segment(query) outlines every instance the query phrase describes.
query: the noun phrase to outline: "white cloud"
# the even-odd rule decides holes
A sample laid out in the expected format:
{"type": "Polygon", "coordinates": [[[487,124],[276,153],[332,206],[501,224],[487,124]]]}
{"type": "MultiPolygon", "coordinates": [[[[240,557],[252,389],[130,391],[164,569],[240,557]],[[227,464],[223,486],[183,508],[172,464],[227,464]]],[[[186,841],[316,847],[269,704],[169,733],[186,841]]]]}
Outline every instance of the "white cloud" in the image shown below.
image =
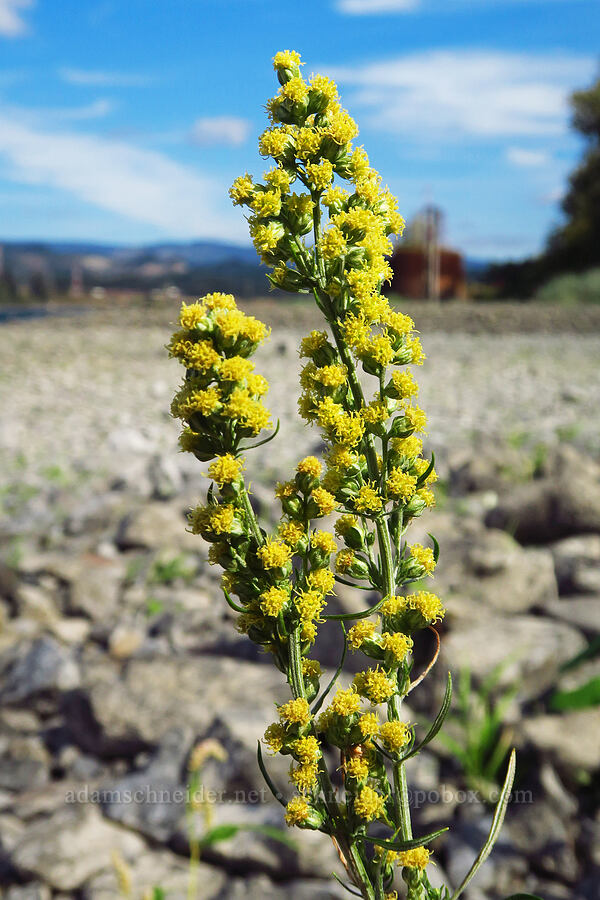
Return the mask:
{"type": "Polygon", "coordinates": [[[545,167],[550,161],[550,157],[547,152],[517,147],[509,147],[506,151],[506,157],[509,163],[518,167],[533,168],[545,167]]]}
{"type": "Polygon", "coordinates": [[[19,37],[27,33],[27,25],[20,12],[33,6],[33,0],[0,0],[0,36],[11,38],[19,37]]]}
{"type": "Polygon", "coordinates": [[[100,70],[86,70],[70,67],[60,67],[59,72],[60,78],[66,83],[79,86],[108,87],[143,87],[153,83],[155,79],[151,76],[138,73],[117,72],[100,70]]]}
{"type": "Polygon", "coordinates": [[[420,0],[338,0],[337,4],[337,8],[340,12],[351,15],[369,15],[385,13],[406,12],[412,11],[420,6],[420,0]]]}
{"type": "Polygon", "coordinates": [[[516,5],[525,3],[534,4],[546,3],[550,0],[336,0],[335,7],[339,13],[350,15],[373,15],[402,13],[425,12],[429,13],[462,10],[470,11],[474,7],[488,7],[492,5],[498,7],[516,5]]]}
{"type": "Polygon", "coordinates": [[[201,117],[195,121],[190,132],[189,137],[192,142],[200,146],[221,145],[238,146],[245,143],[249,135],[251,124],[248,120],[232,116],[201,117]]]}
{"type": "Polygon", "coordinates": [[[382,62],[331,69],[332,73],[341,83],[356,86],[355,96],[345,98],[353,104],[371,109],[367,123],[377,128],[423,142],[437,138],[449,140],[471,136],[490,138],[532,135],[547,136],[564,134],[567,127],[567,96],[574,86],[586,82],[595,71],[596,63],[593,57],[552,54],[534,54],[464,50],[435,50],[399,57],[382,62]]]}
{"type": "Polygon", "coordinates": [[[114,212],[135,221],[153,225],[169,236],[180,238],[211,238],[236,240],[245,235],[244,223],[232,213],[221,211],[222,198],[226,196],[225,186],[216,183],[190,167],[182,165],[157,152],[139,148],[120,140],[68,132],[59,133],[41,129],[23,120],[17,121],[14,112],[4,113],[0,109],[0,159],[4,158],[8,164],[4,176],[13,182],[61,189],[97,207],[114,212]]]}

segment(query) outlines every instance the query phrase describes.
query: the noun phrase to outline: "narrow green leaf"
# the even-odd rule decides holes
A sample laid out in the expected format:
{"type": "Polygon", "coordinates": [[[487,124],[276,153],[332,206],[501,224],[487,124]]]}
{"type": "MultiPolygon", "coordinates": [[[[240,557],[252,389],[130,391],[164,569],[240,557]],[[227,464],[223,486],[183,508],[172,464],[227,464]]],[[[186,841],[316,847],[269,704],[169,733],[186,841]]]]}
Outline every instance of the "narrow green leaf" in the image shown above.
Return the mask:
{"type": "Polygon", "coordinates": [[[293,850],[297,850],[297,842],[281,829],[273,826],[248,824],[242,824],[238,826],[239,830],[255,832],[264,835],[264,836],[281,843],[293,850]]]}
{"type": "Polygon", "coordinates": [[[436,564],[439,558],[440,549],[439,544],[436,538],[432,534],[428,533],[428,535],[431,539],[433,543],[433,554],[436,564]]]}
{"type": "Polygon", "coordinates": [[[368,617],[377,612],[385,601],[385,598],[381,598],[375,605],[363,611],[356,613],[348,614],[326,615],[322,616],[322,619],[327,620],[333,620],[342,621],[359,619],[368,617]]]}
{"type": "Polygon", "coordinates": [[[272,781],[267,771],[264,763],[260,741],[257,741],[257,759],[260,770],[266,783],[274,797],[282,806],[286,807],[287,805],[284,795],[278,790],[272,781]]]}
{"type": "Polygon", "coordinates": [[[339,664],[333,676],[330,680],[327,686],[312,708],[312,715],[315,716],[321,708],[326,698],[332,689],[342,670],[347,652],[347,634],[342,622],[341,625],[344,637],[344,644],[339,664]]]}
{"type": "Polygon", "coordinates": [[[335,580],[339,583],[343,584],[346,586],[354,588],[361,590],[372,592],[373,588],[370,586],[366,586],[353,583],[345,579],[338,575],[335,575],[335,580]]]}
{"type": "Polygon", "coordinates": [[[496,808],[488,837],[480,852],[462,883],[449,900],[457,900],[490,854],[498,838],[503,823],[511,792],[514,779],[516,764],[516,754],[514,748],[511,753],[505,780],[496,808]]]}
{"type": "Polygon", "coordinates": [[[335,872],[331,872],[334,878],[346,891],[352,895],[361,898],[362,894],[354,890],[348,885],[344,882],[342,880],[335,872]]]}
{"type": "Polygon", "coordinates": [[[424,846],[430,843],[442,834],[449,830],[445,827],[422,837],[404,841],[392,841],[366,835],[354,835],[354,837],[360,838],[378,846],[395,851],[401,852],[419,847],[424,846]]]}
{"type": "Polygon", "coordinates": [[[222,588],[225,599],[229,606],[235,611],[241,613],[247,611],[242,607],[238,605],[234,602],[226,589],[222,588]]]}
{"type": "Polygon", "coordinates": [[[564,711],[588,708],[600,704],[600,677],[595,677],[585,684],[577,688],[570,691],[559,691],[554,693],[550,700],[550,708],[555,711],[564,711]]]}
{"type": "Polygon", "coordinates": [[[432,472],[434,468],[435,464],[435,456],[432,452],[432,457],[428,467],[419,477],[417,481],[416,488],[420,488],[426,481],[429,476],[432,472]]]}
{"type": "Polygon", "coordinates": [[[450,672],[448,672],[447,684],[443,701],[440,709],[436,717],[424,739],[417,745],[412,748],[402,759],[404,761],[414,756],[438,734],[449,711],[451,706],[452,694],[452,680],[450,672]]]}
{"type": "Polygon", "coordinates": [[[543,900],[538,895],[534,895],[527,893],[520,893],[519,894],[515,894],[508,897],[504,900],[543,900]]]}
{"type": "Polygon", "coordinates": [[[232,824],[223,824],[207,831],[198,842],[201,849],[212,845],[229,839],[235,836],[240,829],[240,826],[232,824]]]}
{"type": "Polygon", "coordinates": [[[278,433],[280,428],[280,421],[278,418],[276,426],[272,434],[266,438],[254,444],[239,448],[240,452],[245,452],[248,450],[252,450],[257,448],[268,443],[274,439],[278,433]]]}
{"type": "Polygon", "coordinates": [[[158,886],[154,886],[152,889],[152,900],[166,900],[166,895],[165,891],[162,887],[158,886]]]}

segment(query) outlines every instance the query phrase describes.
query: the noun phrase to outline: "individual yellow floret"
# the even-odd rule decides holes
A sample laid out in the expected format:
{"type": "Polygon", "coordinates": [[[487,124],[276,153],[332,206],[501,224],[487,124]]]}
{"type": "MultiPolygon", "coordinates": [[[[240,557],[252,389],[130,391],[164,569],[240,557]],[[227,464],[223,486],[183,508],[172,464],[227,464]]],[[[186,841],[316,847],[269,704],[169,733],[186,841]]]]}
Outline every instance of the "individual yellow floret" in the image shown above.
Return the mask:
{"type": "Polygon", "coordinates": [[[423,441],[415,435],[411,435],[405,438],[400,438],[392,439],[391,444],[392,448],[397,452],[408,458],[412,458],[416,457],[422,452],[423,446],[423,441]]]}
{"type": "Polygon", "coordinates": [[[355,799],[354,806],[354,811],[359,817],[368,822],[378,818],[383,815],[385,808],[385,798],[379,794],[369,786],[364,786],[360,791],[355,799]]]}
{"type": "Polygon", "coordinates": [[[317,619],[325,603],[323,596],[319,591],[309,589],[305,591],[299,591],[297,595],[294,599],[294,603],[300,617],[301,621],[306,622],[317,619]]]}
{"type": "Polygon", "coordinates": [[[355,560],[355,555],[353,550],[349,549],[343,549],[338,552],[335,565],[336,571],[341,574],[348,573],[355,560]]]}
{"type": "Polygon", "coordinates": [[[365,641],[372,638],[375,632],[378,623],[364,619],[358,621],[349,631],[347,636],[349,644],[355,649],[359,649],[365,641]]]}
{"type": "Polygon", "coordinates": [[[406,601],[409,608],[418,610],[426,621],[430,624],[442,619],[446,613],[441,599],[436,595],[430,592],[424,591],[419,591],[406,597],[406,601]]]}
{"type": "Polygon", "coordinates": [[[311,357],[322,347],[327,343],[327,335],[325,332],[313,330],[310,334],[301,340],[300,351],[300,355],[306,357],[311,357]]]}
{"type": "Polygon", "coordinates": [[[333,166],[329,160],[323,160],[319,163],[313,163],[306,166],[306,171],[308,178],[315,190],[321,191],[327,188],[333,179],[333,166]]]}
{"type": "Polygon", "coordinates": [[[305,534],[305,530],[303,525],[294,521],[287,522],[284,522],[278,526],[278,533],[282,540],[292,548],[296,547],[298,543],[305,534]]]}
{"type": "Polygon", "coordinates": [[[331,711],[341,716],[349,716],[359,711],[361,703],[359,695],[351,688],[345,690],[339,689],[334,697],[330,706],[331,711]]]}
{"type": "Polygon", "coordinates": [[[220,487],[226,484],[234,483],[239,477],[244,468],[243,460],[235,457],[231,454],[227,454],[218,457],[210,465],[208,471],[209,475],[220,487]]]}
{"type": "Polygon", "coordinates": [[[336,501],[334,496],[323,488],[319,487],[313,490],[311,496],[319,509],[321,515],[325,516],[333,512],[336,506],[336,501]]]}
{"type": "Polygon", "coordinates": [[[281,721],[290,724],[298,724],[302,726],[306,725],[310,722],[311,718],[310,710],[308,702],[305,698],[297,698],[288,701],[278,707],[279,716],[281,721]]]}
{"type": "Polygon", "coordinates": [[[310,808],[304,797],[297,796],[291,799],[286,806],[285,820],[286,824],[290,827],[295,825],[299,825],[307,821],[310,812],[310,808]]]}
{"type": "Polygon", "coordinates": [[[366,713],[360,716],[358,723],[359,728],[364,738],[367,739],[377,736],[379,734],[380,726],[376,713],[366,713]]]}
{"type": "Polygon", "coordinates": [[[418,393],[418,385],[410,372],[394,372],[392,375],[392,383],[398,395],[402,398],[416,396],[418,393]]]}
{"type": "Polygon", "coordinates": [[[413,646],[413,642],[411,638],[401,632],[396,633],[384,632],[382,635],[382,641],[381,645],[385,651],[389,652],[398,662],[404,659],[413,646]]]}
{"type": "Polygon", "coordinates": [[[225,381],[240,382],[245,380],[253,372],[255,365],[249,360],[239,356],[233,356],[222,361],[219,368],[219,379],[225,381]]]}
{"type": "Polygon", "coordinates": [[[392,617],[403,611],[406,606],[406,601],[405,597],[395,595],[387,596],[380,607],[381,614],[387,617],[392,617]]]}
{"type": "Polygon", "coordinates": [[[423,410],[418,407],[409,406],[405,411],[405,416],[411,424],[415,431],[422,432],[426,430],[427,422],[427,417],[423,410]]]}
{"type": "Polygon", "coordinates": [[[331,533],[321,530],[313,531],[311,538],[311,545],[325,554],[331,554],[337,550],[337,545],[334,537],[331,533]]]}
{"type": "Polygon", "coordinates": [[[310,572],[307,579],[309,586],[323,596],[329,594],[333,589],[335,582],[335,577],[332,571],[327,568],[319,568],[310,572]]]}
{"type": "Polygon", "coordinates": [[[293,50],[278,51],[273,58],[273,66],[275,70],[282,69],[293,69],[301,64],[301,58],[298,52],[293,50]]]}
{"type": "Polygon", "coordinates": [[[295,784],[296,788],[302,793],[307,793],[312,790],[316,783],[318,774],[318,767],[314,764],[302,764],[298,766],[291,766],[290,771],[290,781],[295,784]]]}
{"type": "Polygon", "coordinates": [[[347,379],[347,370],[346,366],[338,364],[324,366],[315,370],[312,375],[314,380],[327,387],[339,387],[345,384],[347,379]]]}
{"type": "Polygon", "coordinates": [[[337,535],[341,537],[345,536],[351,529],[357,526],[358,520],[356,516],[351,514],[346,514],[339,517],[335,523],[334,530],[337,535]]]}
{"type": "Polygon", "coordinates": [[[410,730],[407,723],[399,721],[387,721],[381,725],[380,734],[382,740],[385,747],[392,752],[397,752],[403,748],[410,740],[410,730]]]}
{"type": "Polygon", "coordinates": [[[268,540],[267,543],[258,549],[257,554],[260,558],[265,569],[280,568],[286,565],[291,559],[291,551],[288,545],[280,541],[272,540],[268,540]]]}
{"type": "Polygon", "coordinates": [[[320,747],[317,738],[311,735],[299,739],[293,743],[292,748],[294,755],[302,764],[307,765],[313,764],[317,762],[321,755],[320,747]]]}
{"type": "Polygon", "coordinates": [[[436,564],[433,551],[431,548],[425,548],[420,544],[414,544],[409,549],[410,555],[424,570],[426,574],[430,574],[434,571],[436,564]]]}
{"type": "Polygon", "coordinates": [[[280,95],[293,102],[301,102],[306,99],[308,92],[308,86],[301,76],[294,76],[280,88],[280,95]]]}
{"type": "Polygon", "coordinates": [[[286,736],[286,731],[284,727],[281,723],[273,723],[267,727],[264,733],[264,741],[273,753],[277,753],[282,749],[286,736]]]}
{"type": "Polygon", "coordinates": [[[320,476],[322,469],[322,464],[315,456],[308,456],[301,460],[297,465],[297,472],[310,475],[316,478],[320,476]]]}
{"type": "Polygon", "coordinates": [[[408,474],[404,472],[399,468],[392,468],[386,481],[387,492],[390,496],[399,498],[407,503],[416,491],[417,477],[408,474]]]}
{"type": "Polygon", "coordinates": [[[367,483],[361,487],[358,493],[354,499],[354,505],[359,512],[378,512],[383,507],[383,501],[376,488],[371,484],[367,483]]]}
{"type": "Polygon", "coordinates": [[[348,759],[347,759],[344,765],[344,771],[347,778],[351,778],[360,781],[364,781],[368,777],[369,771],[369,761],[363,756],[354,756],[348,759]]]}
{"type": "Polygon", "coordinates": [[[252,198],[254,191],[254,184],[251,176],[247,173],[242,176],[238,176],[229,190],[229,194],[235,206],[247,203],[252,198]]]}
{"type": "Polygon", "coordinates": [[[289,593],[282,588],[271,587],[260,595],[260,608],[265,615],[272,617],[277,617],[289,600],[289,593]]]}
{"type": "Polygon", "coordinates": [[[365,697],[372,703],[377,704],[385,702],[395,693],[397,687],[395,681],[387,676],[386,673],[378,668],[377,668],[358,673],[354,678],[353,683],[358,693],[365,697]]]}
{"type": "Polygon", "coordinates": [[[400,866],[424,870],[428,864],[430,855],[429,850],[424,847],[419,847],[404,851],[399,852],[397,860],[398,865],[400,866]]]}
{"type": "Polygon", "coordinates": [[[340,229],[337,226],[333,225],[327,229],[322,238],[319,245],[323,258],[329,260],[337,258],[345,253],[347,246],[346,239],[340,229]]]}
{"type": "Polygon", "coordinates": [[[305,677],[317,678],[321,676],[322,672],[321,666],[318,660],[309,659],[304,657],[301,664],[302,668],[302,672],[305,677]]]}

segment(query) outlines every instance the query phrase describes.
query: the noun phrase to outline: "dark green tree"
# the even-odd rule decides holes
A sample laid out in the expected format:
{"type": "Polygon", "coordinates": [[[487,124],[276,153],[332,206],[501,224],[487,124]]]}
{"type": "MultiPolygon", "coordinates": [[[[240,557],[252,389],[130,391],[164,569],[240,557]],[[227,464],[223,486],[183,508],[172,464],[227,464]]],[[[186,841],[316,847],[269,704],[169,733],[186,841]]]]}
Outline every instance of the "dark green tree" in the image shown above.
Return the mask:
{"type": "Polygon", "coordinates": [[[589,89],[576,92],[572,95],[571,102],[573,111],[572,126],[585,137],[588,147],[581,162],[570,177],[568,190],[561,206],[567,218],[565,224],[555,230],[549,239],[544,261],[552,271],[577,271],[600,265],[600,78],[589,89]]]}

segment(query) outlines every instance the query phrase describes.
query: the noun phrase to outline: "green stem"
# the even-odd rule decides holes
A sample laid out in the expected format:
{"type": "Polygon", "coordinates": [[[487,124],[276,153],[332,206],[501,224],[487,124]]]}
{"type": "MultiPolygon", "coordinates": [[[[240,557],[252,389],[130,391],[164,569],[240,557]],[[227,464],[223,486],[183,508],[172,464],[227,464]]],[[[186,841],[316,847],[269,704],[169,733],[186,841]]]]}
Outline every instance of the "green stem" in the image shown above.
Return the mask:
{"type": "Polygon", "coordinates": [[[247,489],[245,483],[240,491],[240,497],[254,538],[259,546],[260,546],[265,542],[259,526],[257,518],[251,505],[247,489]]]}

